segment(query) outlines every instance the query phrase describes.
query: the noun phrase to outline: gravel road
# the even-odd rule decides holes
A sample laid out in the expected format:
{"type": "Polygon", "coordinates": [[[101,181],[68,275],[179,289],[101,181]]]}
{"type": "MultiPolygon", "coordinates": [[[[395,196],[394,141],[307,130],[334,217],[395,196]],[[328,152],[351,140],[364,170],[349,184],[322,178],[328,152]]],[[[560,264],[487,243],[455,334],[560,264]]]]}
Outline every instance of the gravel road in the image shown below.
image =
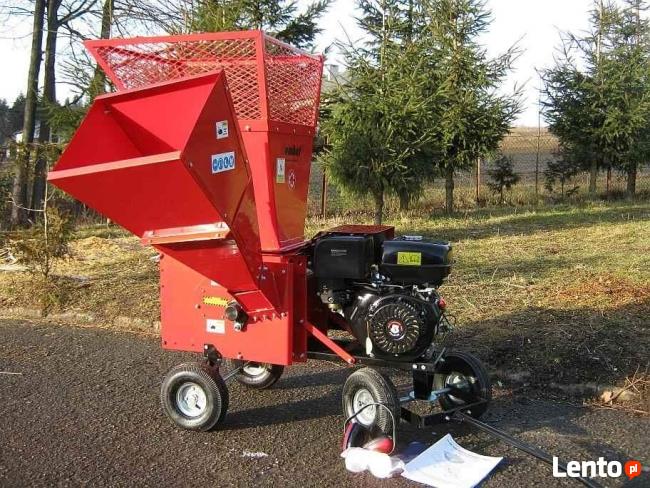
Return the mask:
{"type": "MultiPolygon", "coordinates": [[[[87,328],[73,328],[42,322],[0,320],[0,486],[204,486],[208,487],[251,486],[300,487],[325,486],[386,487],[421,486],[403,479],[380,481],[367,474],[350,475],[338,455],[341,429],[340,389],[350,370],[336,365],[319,362],[289,368],[284,377],[269,391],[251,392],[232,382],[230,386],[231,408],[219,431],[197,434],[176,429],[163,415],[158,404],[159,384],[167,369],[196,356],[162,351],[156,338],[87,328]]],[[[538,392],[522,394],[499,389],[486,421],[567,460],[594,460],[603,455],[608,460],[638,459],[646,467],[650,465],[650,420],[615,411],[574,406],[538,392]]],[[[506,457],[484,487],[582,486],[576,482],[555,480],[549,467],[487,436],[460,425],[446,425],[420,432],[403,425],[400,431],[402,441],[419,440],[430,444],[449,431],[462,446],[479,453],[506,457]]],[[[623,486],[635,487],[650,486],[650,473],[646,472],[623,486]]],[[[601,480],[605,486],[622,486],[625,479],[601,480]]]]}

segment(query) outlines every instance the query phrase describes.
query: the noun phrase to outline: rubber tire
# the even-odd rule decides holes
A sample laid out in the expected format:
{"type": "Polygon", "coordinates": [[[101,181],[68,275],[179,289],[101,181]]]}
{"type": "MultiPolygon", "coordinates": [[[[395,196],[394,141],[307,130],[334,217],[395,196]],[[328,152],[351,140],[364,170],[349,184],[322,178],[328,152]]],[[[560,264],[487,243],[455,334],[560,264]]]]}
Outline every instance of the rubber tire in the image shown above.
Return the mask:
{"type": "MultiPolygon", "coordinates": [[[[248,374],[242,370],[235,375],[235,379],[241,384],[251,389],[261,390],[269,388],[279,380],[283,373],[284,367],[280,365],[267,364],[266,371],[260,374],[255,376],[248,374]]],[[[230,366],[236,368],[246,363],[246,361],[240,360],[230,360],[230,366]]]]}
{"type": "Polygon", "coordinates": [[[172,422],[183,429],[198,431],[207,431],[213,429],[224,420],[229,404],[229,394],[225,383],[217,369],[203,363],[185,363],[173,367],[164,378],[161,387],[160,399],[163,410],[172,422]],[[207,403],[206,410],[201,416],[194,418],[184,415],[176,405],[176,394],[181,385],[190,381],[200,385],[206,395],[207,403]]]}
{"type": "MultiPolygon", "coordinates": [[[[478,397],[486,399],[487,403],[471,408],[471,416],[475,418],[481,417],[487,410],[492,397],[492,385],[487,370],[481,361],[475,356],[467,352],[455,351],[450,351],[445,354],[444,361],[437,370],[434,379],[434,389],[441,389],[446,387],[446,381],[449,374],[456,372],[476,378],[476,381],[473,386],[473,393],[478,397]]],[[[442,408],[446,410],[458,407],[460,404],[451,399],[448,394],[444,394],[439,397],[439,402],[442,408]]]]}
{"type": "MultiPolygon", "coordinates": [[[[365,367],[354,372],[347,379],[344,385],[342,395],[342,408],[346,419],[354,414],[353,401],[355,393],[360,389],[364,388],[368,390],[373,398],[374,402],[383,404],[391,411],[396,422],[399,423],[401,416],[401,408],[398,395],[395,386],[389,378],[373,368],[365,367]]],[[[377,407],[374,421],[374,425],[385,434],[391,436],[393,435],[393,422],[388,412],[383,408],[377,407]]]]}

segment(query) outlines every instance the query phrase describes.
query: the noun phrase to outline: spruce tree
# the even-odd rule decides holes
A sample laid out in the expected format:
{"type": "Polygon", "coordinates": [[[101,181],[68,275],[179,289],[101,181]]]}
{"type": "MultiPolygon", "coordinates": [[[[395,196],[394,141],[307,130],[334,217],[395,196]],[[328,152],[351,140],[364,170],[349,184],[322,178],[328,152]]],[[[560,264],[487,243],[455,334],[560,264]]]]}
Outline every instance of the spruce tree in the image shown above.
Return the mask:
{"type": "Polygon", "coordinates": [[[513,159],[502,154],[492,163],[492,167],[487,171],[492,181],[488,182],[488,186],[495,194],[499,194],[500,198],[499,203],[504,204],[504,191],[509,190],[520,181],[520,176],[515,173],[513,159]]]}
{"type": "MultiPolygon", "coordinates": [[[[545,183],[545,187],[549,192],[553,192],[556,183],[560,184],[561,197],[564,198],[565,194],[565,185],[579,172],[579,167],[573,162],[569,160],[560,158],[560,159],[548,161],[544,171],[545,183]]],[[[574,190],[578,188],[575,186],[574,190]]]]}
{"type": "MultiPolygon", "coordinates": [[[[10,107],[7,102],[6,99],[0,98],[0,151],[4,151],[3,145],[4,145],[6,139],[10,137],[13,133],[11,127],[11,118],[10,107]]],[[[3,154],[0,153],[0,162],[3,158],[3,154]]]]}
{"type": "Polygon", "coordinates": [[[346,81],[325,97],[325,111],[328,115],[322,123],[322,129],[331,146],[321,158],[327,172],[340,186],[356,195],[372,195],[374,207],[374,221],[378,224],[382,222],[386,195],[397,195],[403,203],[418,196],[431,172],[431,162],[441,150],[437,142],[436,127],[440,111],[431,109],[440,95],[433,85],[426,66],[433,62],[428,56],[424,56],[419,43],[409,39],[404,29],[410,1],[398,0],[359,1],[362,14],[358,24],[369,34],[369,42],[363,46],[346,46],[346,81]]]}
{"type": "Polygon", "coordinates": [[[424,0],[422,9],[423,41],[431,52],[436,52],[437,63],[432,66],[431,78],[438,82],[442,97],[435,101],[442,117],[437,121],[438,138],[444,150],[436,165],[446,181],[446,211],[452,213],[454,205],[454,175],[473,166],[478,158],[495,151],[521,109],[519,92],[503,95],[500,90],[518,53],[516,46],[496,58],[489,57],[484,47],[479,44],[479,37],[489,28],[492,18],[483,0],[424,0]]]}
{"type": "Polygon", "coordinates": [[[628,175],[628,193],[634,193],[637,168],[650,158],[650,49],[648,23],[639,15],[646,9],[643,0],[626,0],[624,6],[597,0],[591,14],[592,30],[583,36],[567,35],[555,66],[544,71],[543,107],[550,129],[559,139],[562,156],[566,164],[575,164],[577,169],[588,170],[590,174],[589,192],[593,195],[596,191],[596,179],[599,168],[615,168],[628,175]]]}
{"type": "Polygon", "coordinates": [[[13,134],[21,129],[23,121],[23,115],[25,110],[26,98],[24,94],[20,93],[16,98],[13,103],[10,110],[9,117],[9,121],[11,129],[11,133],[13,134]]]}
{"type": "Polygon", "coordinates": [[[627,193],[632,196],[635,192],[638,168],[650,159],[650,28],[647,20],[640,15],[649,8],[644,0],[625,0],[613,33],[611,60],[605,64],[605,76],[610,77],[615,98],[610,101],[611,109],[606,122],[609,142],[614,148],[616,156],[613,160],[613,166],[627,176],[627,193]]]}
{"type": "Polygon", "coordinates": [[[317,26],[318,20],[326,11],[333,0],[314,0],[303,12],[299,11],[296,0],[200,0],[192,13],[189,27],[191,31],[210,32],[257,29],[264,30],[275,37],[298,47],[311,48],[316,35],[323,30],[317,26]]]}

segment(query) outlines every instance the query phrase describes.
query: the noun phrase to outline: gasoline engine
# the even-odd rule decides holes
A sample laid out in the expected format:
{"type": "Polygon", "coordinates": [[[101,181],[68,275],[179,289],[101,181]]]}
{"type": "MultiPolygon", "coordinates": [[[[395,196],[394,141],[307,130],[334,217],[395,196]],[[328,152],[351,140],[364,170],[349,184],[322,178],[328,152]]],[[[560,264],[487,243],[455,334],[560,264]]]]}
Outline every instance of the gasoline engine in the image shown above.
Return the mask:
{"type": "Polygon", "coordinates": [[[436,335],[441,327],[445,304],[437,289],[450,272],[452,253],[450,244],[445,242],[429,242],[418,236],[403,236],[388,240],[385,234],[350,235],[326,233],[318,236],[312,242],[311,269],[317,295],[330,310],[344,317],[354,336],[365,348],[366,354],[372,357],[403,361],[413,361],[423,356],[431,346],[436,335]]]}

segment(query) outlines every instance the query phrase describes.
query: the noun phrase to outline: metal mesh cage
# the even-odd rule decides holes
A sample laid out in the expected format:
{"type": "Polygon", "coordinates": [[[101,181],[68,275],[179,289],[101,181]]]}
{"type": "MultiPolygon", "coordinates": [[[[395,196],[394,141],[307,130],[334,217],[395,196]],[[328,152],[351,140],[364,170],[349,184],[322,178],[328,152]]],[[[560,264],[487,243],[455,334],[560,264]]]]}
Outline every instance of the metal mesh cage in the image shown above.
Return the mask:
{"type": "Polygon", "coordinates": [[[323,59],[283,43],[258,31],[218,33],[160,37],[87,41],[86,46],[119,90],[134,88],[206,73],[216,70],[224,70],[237,116],[241,120],[258,120],[262,119],[314,127],[316,123],[321,81],[323,59]]]}

